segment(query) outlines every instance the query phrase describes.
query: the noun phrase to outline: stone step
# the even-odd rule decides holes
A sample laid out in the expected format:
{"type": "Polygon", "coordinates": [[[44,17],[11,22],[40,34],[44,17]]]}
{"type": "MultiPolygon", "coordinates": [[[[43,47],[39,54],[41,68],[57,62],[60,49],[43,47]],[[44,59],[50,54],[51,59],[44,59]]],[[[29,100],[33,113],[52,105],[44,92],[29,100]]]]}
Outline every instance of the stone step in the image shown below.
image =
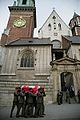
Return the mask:
{"type": "MultiPolygon", "coordinates": [[[[15,89],[13,86],[13,88],[11,87],[2,87],[4,88],[0,88],[0,93],[3,93],[1,92],[6,93],[13,93],[15,89]]],[[[45,92],[51,92],[52,90],[51,89],[46,87],[45,90],[45,92]]]]}
{"type": "Polygon", "coordinates": [[[27,80],[13,79],[13,80],[12,79],[7,79],[7,80],[6,79],[5,80],[0,79],[0,87],[7,87],[7,86],[21,86],[21,85],[30,85],[30,86],[33,86],[33,85],[40,85],[40,86],[50,86],[51,84],[49,83],[49,81],[46,81],[46,80],[28,80],[26,81],[27,80]],[[50,85],[49,85],[50,84],[50,85]]]}
{"type": "Polygon", "coordinates": [[[53,85],[51,83],[38,81],[37,82],[33,81],[35,82],[31,81],[33,82],[29,81],[19,81],[21,82],[17,81],[12,81],[14,82],[10,81],[3,81],[5,82],[1,81],[0,80],[0,85],[7,85],[5,86],[10,85],[18,85],[16,84],[21,85],[29,85],[27,84],[36,85],[53,85]]]}
{"type": "Polygon", "coordinates": [[[9,82],[7,81],[15,82],[13,81],[20,82],[43,82],[44,83],[49,81],[47,80],[40,79],[32,80],[26,80],[22,79],[24,80],[20,79],[8,79],[10,78],[6,79],[1,79],[0,77],[0,82],[5,82],[3,81],[9,82]]]}
{"type": "Polygon", "coordinates": [[[5,88],[9,87],[12,88],[10,87],[14,88],[13,87],[15,88],[17,86],[26,85],[33,86],[37,85],[42,86],[49,88],[52,88],[53,84],[50,83],[46,81],[43,82],[43,80],[35,80],[21,81],[17,80],[19,81],[13,81],[9,80],[11,81],[5,81],[7,80],[4,81],[0,80],[0,88],[4,88],[7,87],[5,88]]]}
{"type": "Polygon", "coordinates": [[[18,85],[19,86],[24,85],[28,86],[26,85],[34,86],[32,85],[36,86],[34,85],[45,86],[53,86],[53,84],[43,83],[44,84],[40,83],[35,83],[37,84],[33,83],[25,83],[21,82],[23,83],[16,82],[14,83],[0,83],[1,88],[3,85],[4,87],[9,86],[17,86],[18,85]]]}
{"type": "MultiPolygon", "coordinates": [[[[1,75],[0,73],[0,79],[21,79],[19,78],[15,75],[1,75]]],[[[34,80],[41,79],[46,80],[48,78],[46,77],[50,75],[35,75],[33,79],[33,80],[36,79],[34,80]]]]}
{"type": "MultiPolygon", "coordinates": [[[[13,87],[25,85],[34,86],[37,84],[31,83],[27,83],[29,84],[23,83],[0,83],[0,87],[13,87]]],[[[42,84],[43,83],[40,83],[36,85],[47,87],[51,87],[50,88],[54,85],[52,84],[50,84],[50,85],[46,83],[42,84]]]]}
{"type": "Polygon", "coordinates": [[[0,75],[0,78],[3,79],[11,79],[9,78],[15,79],[16,77],[16,75],[0,75]]]}
{"type": "MultiPolygon", "coordinates": [[[[11,89],[17,87],[15,86],[20,86],[18,84],[16,85],[0,85],[0,89],[3,89],[3,91],[6,87],[6,89],[9,88],[11,89]]],[[[53,88],[54,87],[50,86],[47,85],[43,87],[46,89],[48,89],[48,90],[53,88]]],[[[33,84],[29,84],[29,86],[35,86],[33,84]]]]}
{"type": "Polygon", "coordinates": [[[29,78],[25,79],[21,79],[20,77],[20,79],[15,76],[1,76],[0,74],[0,105],[12,105],[13,95],[14,91],[16,86],[26,85],[33,86],[38,85],[44,87],[46,94],[46,98],[48,102],[48,95],[50,100],[53,93],[52,90],[53,92],[53,84],[49,83],[49,81],[47,81],[46,77],[39,77],[39,76],[34,78],[34,80],[32,77],[32,80],[28,79],[30,80],[26,80],[29,78]]]}

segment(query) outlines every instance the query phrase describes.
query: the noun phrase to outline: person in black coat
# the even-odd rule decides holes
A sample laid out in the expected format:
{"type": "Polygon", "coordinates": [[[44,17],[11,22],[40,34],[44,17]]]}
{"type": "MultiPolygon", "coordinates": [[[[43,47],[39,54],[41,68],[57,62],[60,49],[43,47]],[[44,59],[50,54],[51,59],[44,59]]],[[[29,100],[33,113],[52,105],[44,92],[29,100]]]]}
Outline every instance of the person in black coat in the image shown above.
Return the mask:
{"type": "Polygon", "coordinates": [[[13,112],[16,106],[18,110],[18,99],[20,87],[16,87],[14,93],[13,103],[10,114],[10,117],[12,117],[13,112]]]}
{"type": "Polygon", "coordinates": [[[22,89],[20,89],[18,97],[18,107],[16,117],[18,117],[23,116],[24,112],[24,105],[25,99],[24,101],[25,93],[24,89],[20,90],[22,89]],[[22,110],[21,115],[19,115],[21,109],[22,107],[22,110]]]}
{"type": "Polygon", "coordinates": [[[34,96],[32,88],[29,88],[29,92],[26,93],[26,98],[27,96],[26,101],[27,105],[26,106],[25,113],[25,117],[33,117],[33,113],[34,103],[34,98],[35,94],[34,96]]]}
{"type": "Polygon", "coordinates": [[[57,96],[57,101],[58,105],[61,105],[61,94],[59,90],[58,89],[57,96]]]}
{"type": "Polygon", "coordinates": [[[43,96],[41,88],[40,89],[39,87],[38,92],[36,96],[36,106],[35,113],[35,117],[43,117],[43,96]]]}
{"type": "Polygon", "coordinates": [[[78,103],[80,103],[80,88],[77,93],[78,99],[78,103]]]}

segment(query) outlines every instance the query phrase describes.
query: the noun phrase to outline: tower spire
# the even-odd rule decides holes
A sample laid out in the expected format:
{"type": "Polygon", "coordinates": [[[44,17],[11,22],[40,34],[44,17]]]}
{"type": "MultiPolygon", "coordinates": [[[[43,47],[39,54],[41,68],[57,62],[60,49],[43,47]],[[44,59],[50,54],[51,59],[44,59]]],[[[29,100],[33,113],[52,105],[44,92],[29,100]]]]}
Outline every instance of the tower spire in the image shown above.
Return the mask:
{"type": "Polygon", "coordinates": [[[79,16],[74,10],[74,13],[73,18],[75,18],[79,16]]]}
{"type": "Polygon", "coordinates": [[[72,35],[80,35],[80,15],[78,15],[75,11],[72,19],[71,18],[69,25],[71,29],[72,33],[72,35]]]}

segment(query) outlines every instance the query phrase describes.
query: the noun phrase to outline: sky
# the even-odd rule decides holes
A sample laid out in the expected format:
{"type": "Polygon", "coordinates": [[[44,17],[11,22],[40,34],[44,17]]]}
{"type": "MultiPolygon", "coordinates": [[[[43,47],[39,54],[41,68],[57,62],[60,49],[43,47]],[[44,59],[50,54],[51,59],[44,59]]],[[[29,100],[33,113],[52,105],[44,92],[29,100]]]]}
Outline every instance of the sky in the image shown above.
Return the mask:
{"type": "MultiPolygon", "coordinates": [[[[55,7],[55,9],[58,14],[67,25],[68,25],[70,20],[73,16],[74,12],[75,12],[80,15],[80,0],[35,0],[36,8],[37,28],[36,28],[34,33],[34,37],[37,37],[38,36],[38,32],[37,32],[42,26],[53,10],[55,7]]],[[[0,38],[5,28],[6,28],[10,13],[8,7],[8,6],[12,6],[14,1],[15,0],[0,0],[0,38]]]]}

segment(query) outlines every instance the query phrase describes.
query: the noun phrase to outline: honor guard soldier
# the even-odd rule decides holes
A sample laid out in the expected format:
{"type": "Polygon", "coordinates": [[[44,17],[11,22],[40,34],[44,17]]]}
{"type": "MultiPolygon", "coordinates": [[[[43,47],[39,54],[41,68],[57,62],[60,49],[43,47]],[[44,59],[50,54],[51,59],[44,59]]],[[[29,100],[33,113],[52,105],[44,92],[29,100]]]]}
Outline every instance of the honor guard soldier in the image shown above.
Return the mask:
{"type": "Polygon", "coordinates": [[[18,98],[20,87],[16,87],[14,93],[13,104],[11,110],[10,116],[11,118],[15,107],[17,107],[18,110],[18,98]]]}
{"type": "Polygon", "coordinates": [[[34,96],[32,88],[29,88],[29,92],[26,93],[27,99],[26,103],[27,103],[25,111],[25,117],[33,117],[33,112],[34,102],[33,104],[34,100],[34,98],[35,94],[34,96]]]}
{"type": "Polygon", "coordinates": [[[21,107],[22,109],[21,116],[23,116],[24,112],[24,105],[25,99],[24,101],[25,93],[24,89],[20,90],[22,89],[20,89],[18,97],[18,107],[16,117],[20,117],[19,112],[20,114],[21,107]]]}
{"type": "Polygon", "coordinates": [[[43,107],[43,96],[41,88],[40,89],[39,87],[38,92],[36,96],[36,106],[35,113],[35,117],[43,117],[42,113],[43,115],[42,111],[43,107]]]}

